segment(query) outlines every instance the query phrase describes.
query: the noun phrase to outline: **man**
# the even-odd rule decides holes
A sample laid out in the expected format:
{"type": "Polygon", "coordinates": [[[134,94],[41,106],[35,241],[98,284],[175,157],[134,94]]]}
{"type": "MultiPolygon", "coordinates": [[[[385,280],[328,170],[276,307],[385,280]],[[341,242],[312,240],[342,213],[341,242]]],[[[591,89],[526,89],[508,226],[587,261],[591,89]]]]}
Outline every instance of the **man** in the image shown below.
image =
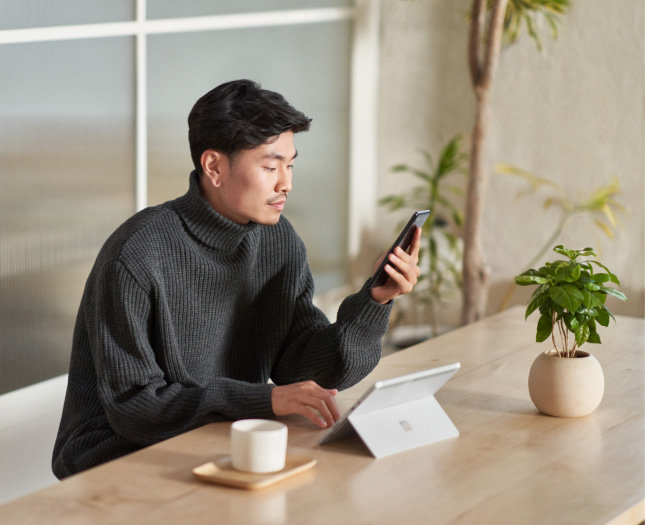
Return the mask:
{"type": "Polygon", "coordinates": [[[333,325],[312,303],[314,287],[304,245],[282,213],[292,186],[292,172],[295,156],[294,133],[307,131],[311,120],[288,104],[281,95],[263,89],[249,80],[224,83],[199,99],[189,115],[189,141],[195,170],[190,176],[188,193],[178,199],[137,213],[116,230],[101,249],[86,285],[76,321],[65,404],[53,456],[53,471],[60,479],[205,424],[216,421],[300,414],[322,428],[331,426],[340,416],[334,397],[338,390],[355,384],[372,370],[380,359],[380,341],[387,328],[392,298],[412,290],[418,276],[419,230],[409,254],[400,250],[390,259],[388,283],[370,292],[367,285],[343,302],[333,325]]]}

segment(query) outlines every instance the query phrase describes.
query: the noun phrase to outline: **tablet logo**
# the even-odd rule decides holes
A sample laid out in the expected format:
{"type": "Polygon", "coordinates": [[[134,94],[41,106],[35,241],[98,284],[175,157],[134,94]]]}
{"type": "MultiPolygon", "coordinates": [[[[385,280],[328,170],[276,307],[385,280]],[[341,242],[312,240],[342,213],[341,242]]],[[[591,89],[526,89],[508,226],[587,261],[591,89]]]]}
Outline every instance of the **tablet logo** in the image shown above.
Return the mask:
{"type": "Polygon", "coordinates": [[[400,420],[399,423],[403,429],[403,430],[407,432],[412,430],[412,428],[408,421],[406,420],[400,420]]]}

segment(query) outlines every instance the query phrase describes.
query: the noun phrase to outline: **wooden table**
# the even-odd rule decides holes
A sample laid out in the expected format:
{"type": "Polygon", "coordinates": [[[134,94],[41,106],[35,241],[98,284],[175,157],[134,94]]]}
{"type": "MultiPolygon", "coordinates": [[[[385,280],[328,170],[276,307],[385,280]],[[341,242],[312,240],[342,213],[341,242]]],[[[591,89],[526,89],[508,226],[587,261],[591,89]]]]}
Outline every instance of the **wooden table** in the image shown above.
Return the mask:
{"type": "Polygon", "coordinates": [[[516,308],[384,358],[374,372],[357,386],[339,394],[340,407],[346,409],[374,380],[459,361],[463,367],[436,396],[462,434],[455,438],[377,460],[372,458],[357,437],[321,447],[316,444],[321,431],[297,416],[282,419],[289,425],[289,452],[311,456],[319,461],[312,470],[260,491],[247,491],[202,483],[192,478],[192,468],[229,453],[229,423],[211,424],[81,474],[0,507],[0,523],[79,524],[125,523],[362,524],[468,523],[561,524],[640,523],[645,518],[644,429],[644,369],[645,319],[621,317],[601,334],[603,346],[589,346],[603,366],[606,380],[605,397],[594,414],[580,419],[562,419],[539,415],[529,399],[526,380],[532,360],[547,346],[534,343],[534,320],[524,321],[522,308],[516,308]]]}

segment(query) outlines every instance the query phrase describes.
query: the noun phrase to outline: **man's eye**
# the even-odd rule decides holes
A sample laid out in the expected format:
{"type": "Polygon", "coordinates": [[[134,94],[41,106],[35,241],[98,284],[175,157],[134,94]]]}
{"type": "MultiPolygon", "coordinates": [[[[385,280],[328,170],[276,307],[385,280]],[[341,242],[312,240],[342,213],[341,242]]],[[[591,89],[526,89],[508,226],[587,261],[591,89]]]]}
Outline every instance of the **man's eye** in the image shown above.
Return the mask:
{"type": "Polygon", "coordinates": [[[287,168],[291,170],[293,169],[294,165],[292,164],[290,165],[288,165],[287,168]]]}
{"type": "Polygon", "coordinates": [[[277,169],[273,167],[269,167],[265,166],[264,168],[265,170],[270,171],[272,172],[276,170],[277,169]]]}

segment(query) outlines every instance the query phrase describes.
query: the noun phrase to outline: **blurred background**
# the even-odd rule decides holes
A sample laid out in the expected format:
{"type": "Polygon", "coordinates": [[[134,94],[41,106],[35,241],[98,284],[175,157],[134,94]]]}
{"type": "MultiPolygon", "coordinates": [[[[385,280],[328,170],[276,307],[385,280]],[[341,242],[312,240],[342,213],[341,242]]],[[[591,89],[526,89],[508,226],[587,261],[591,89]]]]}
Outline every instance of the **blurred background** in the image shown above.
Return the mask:
{"type": "MultiPolygon", "coordinates": [[[[461,0],[237,0],[166,2],[159,0],[62,0],[2,0],[0,12],[0,394],[67,373],[73,327],[84,284],[98,250],[112,231],[140,208],[164,202],[186,193],[191,166],[185,121],[194,101],[216,85],[237,78],[250,78],[279,93],[314,120],[310,132],[296,136],[298,152],[292,196],[285,211],[306,244],[316,284],[317,301],[333,320],[338,302],[367,279],[377,256],[391,244],[398,224],[413,208],[391,211],[378,200],[416,186],[415,176],[391,168],[402,163],[423,168],[422,149],[437,157],[451,137],[462,133],[461,149],[468,154],[475,107],[467,60],[469,1],[461,0]]],[[[504,305],[523,304],[530,290],[517,290],[504,302],[509,284],[558,229],[566,208],[544,206],[555,186],[547,184],[518,196],[530,187],[528,179],[500,173],[502,163],[554,182],[570,203],[579,203],[617,178],[618,225],[608,233],[596,223],[601,214],[574,213],[554,239],[572,248],[597,247],[601,260],[617,274],[630,301],[611,309],[617,314],[644,316],[645,282],[644,172],[645,12],[642,0],[609,3],[574,1],[558,24],[558,38],[544,34],[541,51],[527,35],[502,50],[493,92],[493,110],[487,155],[490,183],[485,204],[483,241],[492,278],[487,316],[504,305]]],[[[457,327],[461,302],[458,289],[442,298],[435,314],[447,329],[457,327]]],[[[458,191],[449,200],[456,208],[464,207],[458,191]]],[[[454,179],[456,188],[465,188],[466,177],[454,179]]],[[[457,240],[462,232],[453,224],[457,240]]]]}

